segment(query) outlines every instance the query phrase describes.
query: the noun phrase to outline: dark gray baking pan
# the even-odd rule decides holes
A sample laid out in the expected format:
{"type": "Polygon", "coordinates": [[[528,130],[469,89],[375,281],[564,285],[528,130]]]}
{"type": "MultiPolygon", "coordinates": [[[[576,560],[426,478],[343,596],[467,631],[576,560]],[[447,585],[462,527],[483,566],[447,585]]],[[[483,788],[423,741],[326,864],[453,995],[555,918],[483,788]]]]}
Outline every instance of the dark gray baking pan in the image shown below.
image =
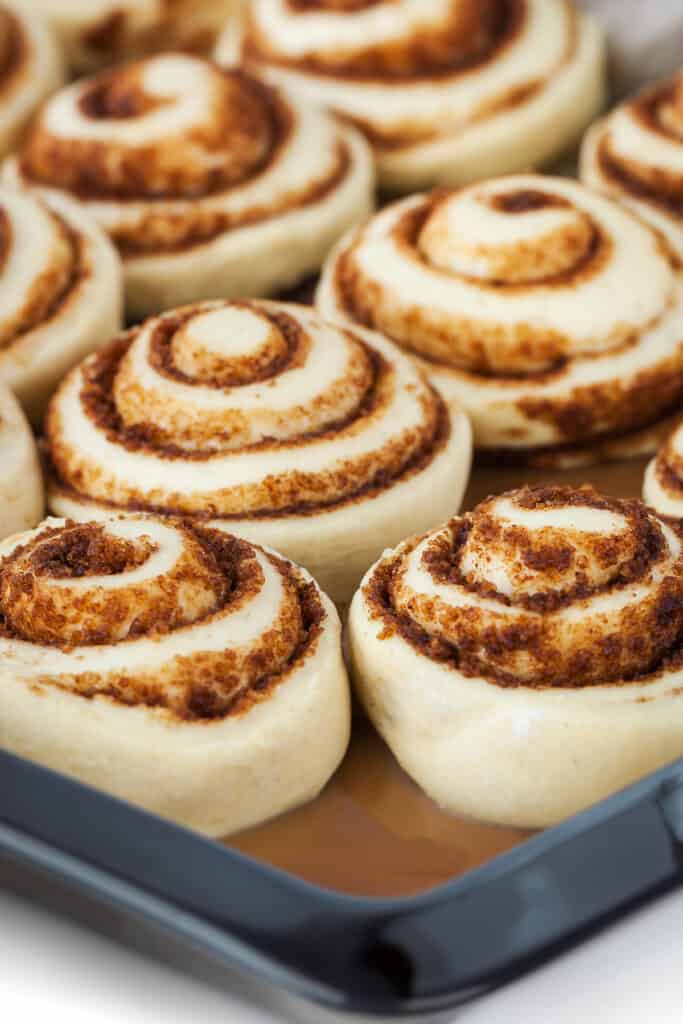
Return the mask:
{"type": "Polygon", "coordinates": [[[92,926],[200,974],[204,966],[214,978],[250,977],[264,987],[337,1012],[384,1016],[438,1014],[469,1001],[522,974],[647,899],[674,887],[683,877],[683,761],[677,762],[578,816],[539,835],[452,882],[410,898],[375,900],[348,896],[307,883],[23,759],[0,752],[0,884],[62,909],[92,926]]]}

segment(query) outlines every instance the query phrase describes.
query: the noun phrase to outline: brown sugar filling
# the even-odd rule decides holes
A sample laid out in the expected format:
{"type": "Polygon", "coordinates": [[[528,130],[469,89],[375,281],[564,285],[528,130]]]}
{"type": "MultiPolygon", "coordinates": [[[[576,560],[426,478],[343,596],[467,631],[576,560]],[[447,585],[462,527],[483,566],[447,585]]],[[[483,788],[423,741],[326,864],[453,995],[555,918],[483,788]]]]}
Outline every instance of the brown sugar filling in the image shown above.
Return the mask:
{"type": "MultiPolygon", "coordinates": [[[[337,259],[333,284],[336,300],[352,322],[382,331],[424,364],[427,370],[452,372],[475,386],[493,381],[502,389],[528,384],[529,391],[515,402],[524,419],[548,423],[559,436],[556,443],[537,447],[504,447],[483,451],[482,457],[494,461],[501,457],[520,463],[577,450],[577,446],[620,439],[656,424],[679,407],[683,392],[682,353],[676,353],[656,367],[641,370],[625,383],[619,380],[575,385],[565,396],[537,397],[534,389],[560,379],[575,359],[584,360],[604,358],[605,353],[585,352],[578,356],[552,357],[558,349],[548,332],[538,338],[531,335],[535,352],[543,353],[546,345],[549,365],[537,369],[509,368],[499,370],[486,364],[485,353],[479,351],[476,328],[463,324],[463,345],[466,351],[462,358],[448,358],[446,342],[449,326],[423,317],[419,304],[407,310],[399,329],[392,330],[377,313],[378,302],[390,303],[371,275],[362,270],[356,253],[364,243],[360,234],[337,259]],[[440,354],[424,351],[436,339],[442,347],[440,354]],[[425,331],[425,341],[421,343],[419,331],[425,331]]],[[[431,265],[417,245],[419,237],[430,216],[455,193],[442,188],[403,215],[394,229],[394,237],[404,259],[427,265],[429,273],[448,278],[448,272],[431,265]]],[[[611,258],[613,242],[594,224],[592,240],[581,259],[571,268],[542,280],[542,287],[579,287],[611,258]]],[[[492,198],[498,207],[506,207],[511,216],[547,204],[544,192],[524,189],[492,198]]],[[[474,279],[459,273],[459,277],[482,291],[514,293],[538,287],[539,281],[509,283],[505,281],[474,279]]],[[[640,343],[642,335],[636,331],[609,350],[613,356],[640,343]]],[[[673,263],[673,257],[665,242],[658,242],[664,259],[673,263]]],[[[451,324],[454,354],[458,351],[458,327],[451,324]]],[[[555,205],[555,196],[547,197],[555,205]]]]}
{"type": "MultiPolygon", "coordinates": [[[[196,316],[196,310],[190,309],[183,313],[166,316],[155,325],[150,345],[150,365],[158,372],[189,386],[209,386],[217,389],[238,387],[243,384],[261,383],[274,378],[286,369],[301,365],[306,348],[305,332],[296,319],[285,313],[273,312],[263,309],[259,310],[259,314],[270,321],[283,337],[285,344],[284,351],[266,365],[256,358],[238,374],[231,373],[229,369],[210,377],[203,377],[199,381],[183,372],[174,364],[171,347],[176,333],[196,316]]],[[[250,309],[250,304],[237,302],[233,306],[250,309]]]]}
{"type": "MultiPolygon", "coordinates": [[[[472,70],[493,60],[519,36],[527,14],[526,0],[466,0],[465,4],[455,4],[453,12],[435,27],[421,26],[405,39],[346,52],[335,48],[334,41],[324,53],[293,59],[280,52],[260,34],[253,18],[248,18],[242,53],[245,62],[269,63],[307,73],[356,81],[409,83],[427,79],[449,78],[472,70]]],[[[350,3],[312,2],[294,0],[289,5],[295,13],[316,9],[343,9],[351,14],[375,4],[354,0],[350,3]]]]}
{"type": "MultiPolygon", "coordinates": [[[[373,85],[403,85],[418,84],[422,81],[445,81],[469,74],[502,57],[521,35],[528,16],[528,6],[525,0],[472,0],[468,5],[454,4],[454,13],[438,26],[417,28],[408,39],[347,51],[334,49],[334,42],[326,52],[291,59],[260,33],[254,19],[248,19],[242,50],[242,60],[257,67],[270,64],[313,76],[330,77],[355,83],[373,85]]],[[[512,87],[471,113],[472,123],[511,111],[532,100],[543,88],[547,80],[571,62],[578,48],[579,32],[578,13],[568,7],[569,27],[567,46],[557,66],[543,79],[532,79],[512,87]]],[[[390,127],[356,116],[352,117],[340,110],[340,114],[366,136],[376,150],[390,152],[408,148],[442,137],[442,126],[414,123],[390,127]]],[[[322,7],[319,2],[293,0],[289,5],[295,14],[322,7]]],[[[354,12],[371,4],[350,0],[349,9],[354,12]]],[[[323,6],[348,7],[343,3],[323,6]]]]}
{"type": "MultiPolygon", "coordinates": [[[[279,200],[241,210],[238,216],[215,212],[205,212],[199,207],[192,211],[175,215],[154,210],[155,199],[149,199],[150,211],[133,233],[114,230],[111,236],[124,259],[160,253],[183,252],[208,243],[231,231],[255,225],[272,218],[322,202],[336,191],[349,175],[352,162],[350,150],[346,143],[340,140],[335,147],[334,163],[330,171],[298,192],[285,193],[279,200]],[[174,239],[162,242],[156,236],[168,230],[174,239]]],[[[269,167],[265,166],[257,173],[264,174],[269,167]]],[[[225,188],[220,194],[227,194],[225,188]]]]}
{"type": "MultiPolygon", "coordinates": [[[[320,501],[294,501],[279,507],[274,500],[266,506],[247,512],[221,513],[220,519],[276,518],[298,515],[312,515],[371,498],[422,471],[443,451],[451,436],[451,419],[446,405],[435,390],[430,389],[426,397],[430,405],[430,424],[424,427],[419,443],[412,446],[402,464],[388,465],[354,488],[352,480],[347,480],[345,493],[322,497],[320,501]]],[[[132,451],[145,450],[159,458],[204,461],[216,456],[215,450],[188,451],[158,438],[153,425],[140,424],[133,427],[123,425],[113,399],[113,386],[118,366],[138,333],[133,329],[99,351],[86,371],[86,379],[80,398],[89,417],[111,442],[132,451]]],[[[382,356],[370,346],[360,342],[373,373],[373,382],[356,408],[347,416],[316,431],[281,441],[265,439],[240,450],[265,451],[282,448],[296,450],[297,446],[328,437],[333,440],[341,431],[352,429],[374,413],[381,399],[381,385],[390,368],[382,356]]],[[[82,493],[57,462],[59,435],[52,436],[49,418],[44,457],[46,472],[61,490],[88,499],[87,493],[82,493]]],[[[277,313],[274,320],[288,339],[289,351],[295,359],[300,339],[300,328],[285,313],[277,313]]],[[[160,507],[147,504],[142,500],[126,503],[128,510],[151,511],[161,514],[180,514],[181,510],[168,506],[160,507]]],[[[163,354],[169,339],[165,325],[158,339],[158,358],[163,362],[167,357],[163,354]]],[[[216,511],[208,508],[205,513],[192,513],[197,518],[216,518],[216,511]]],[[[97,503],[105,507],[120,507],[95,497],[97,503]]],[[[68,464],[68,453],[63,464],[68,464]]]]}
{"type": "MultiPolygon", "coordinates": [[[[194,181],[188,168],[172,176],[153,145],[141,145],[113,160],[111,148],[104,143],[53,138],[38,118],[28,136],[19,159],[22,178],[28,182],[65,190],[84,201],[95,200],[144,204],[144,214],[137,214],[133,225],[114,226],[109,234],[124,258],[185,251],[209,243],[226,233],[322,202],[338,188],[349,175],[353,158],[345,139],[338,138],[330,165],[320,176],[296,190],[290,189],[264,203],[242,209],[237,215],[205,207],[200,200],[229,195],[231,191],[266,174],[277,163],[296,128],[293,109],[277,91],[240,71],[220,71],[233,85],[229,107],[221,115],[227,120],[224,134],[212,126],[197,125],[191,142],[200,149],[215,149],[221,138],[230,140],[236,157],[223,160],[222,166],[209,170],[203,165],[201,181],[194,181]],[[162,188],[149,169],[157,168],[168,184],[162,188]],[[185,203],[179,210],[168,210],[168,202],[185,203]],[[115,166],[116,181],[110,181],[109,167],[115,166]],[[259,139],[265,140],[260,152],[259,139]]],[[[162,101],[148,97],[136,81],[129,85],[121,72],[113,70],[100,77],[82,94],[80,108],[87,117],[117,120],[135,118],[158,106],[162,101]]]]}
{"type": "MultiPolygon", "coordinates": [[[[337,300],[352,322],[384,332],[406,350],[436,367],[443,366],[483,380],[492,379],[516,386],[523,380],[546,382],[561,374],[571,357],[557,356],[562,338],[552,338],[550,330],[539,332],[526,324],[517,346],[521,352],[532,345],[537,363],[543,355],[546,367],[527,369],[510,366],[503,371],[489,365],[484,348],[477,341],[477,327],[464,320],[460,326],[441,321],[421,310],[419,304],[396,314],[400,328],[393,331],[376,307],[390,303],[390,295],[384,295],[384,286],[375,282],[372,275],[362,269],[356,254],[364,242],[360,234],[336,260],[334,285],[337,300]],[[453,337],[453,358],[445,354],[445,340],[453,337]],[[463,332],[463,344],[457,345],[459,329],[463,332]],[[439,356],[432,351],[438,342],[439,356]]],[[[460,273],[456,276],[483,292],[518,294],[532,291],[538,287],[563,289],[579,286],[602,269],[612,255],[612,240],[592,221],[588,243],[574,264],[557,273],[524,281],[489,280],[460,273]]],[[[391,234],[403,259],[426,267],[430,274],[448,281],[454,276],[448,271],[432,264],[419,245],[420,234],[431,216],[454,195],[453,190],[437,190],[415,208],[403,213],[391,234]]],[[[513,206],[510,216],[523,211],[514,204],[565,205],[543,194],[522,190],[495,199],[500,209],[503,202],[513,206]]],[[[633,345],[636,339],[630,338],[612,350],[633,345]]],[[[590,359],[590,352],[581,356],[590,359]]]]}
{"type": "MultiPolygon", "coordinates": [[[[201,184],[185,194],[183,181],[173,179],[173,187],[163,187],[148,181],[149,167],[155,168],[155,146],[150,144],[146,162],[144,145],[137,146],[117,160],[114,168],[119,184],[111,183],[111,152],[106,142],[92,142],[53,138],[38,116],[28,135],[21,154],[22,177],[37,184],[62,188],[84,200],[93,199],[156,203],[185,198],[192,200],[224,193],[247,179],[260,175],[277,159],[293,130],[293,114],[287,102],[272,88],[239,70],[221,70],[216,66],[215,72],[230,88],[225,97],[227,108],[217,107],[216,118],[225,127],[222,134],[211,120],[187,129],[190,140],[201,149],[215,151],[220,142],[229,150],[233,138],[253,143],[247,154],[205,174],[201,184]],[[256,156],[256,143],[262,139],[266,143],[260,156],[256,156]],[[67,163],[65,147],[69,149],[70,158],[67,163]]],[[[133,70],[116,69],[105,72],[84,87],[78,102],[82,115],[92,120],[126,120],[140,117],[170,102],[146,94],[134,66],[133,70]]]]}
{"type": "MultiPolygon", "coordinates": [[[[66,679],[59,676],[42,676],[36,679],[37,689],[55,687],[84,699],[106,699],[126,706],[146,706],[162,709],[170,720],[209,723],[247,712],[252,705],[264,700],[314,652],[326,615],[316,584],[305,579],[296,566],[276,556],[266,556],[283,580],[286,603],[281,611],[280,628],[294,639],[282,662],[273,670],[270,649],[277,639],[266,633],[248,655],[249,685],[230,693],[231,651],[210,655],[199,650],[192,658],[176,657],[174,673],[161,680],[148,678],[144,673],[102,676],[94,669],[66,679]]],[[[0,591],[5,595],[4,579],[18,560],[29,556],[30,569],[23,574],[23,581],[11,580],[32,595],[32,575],[64,580],[128,572],[145,559],[150,548],[106,536],[103,525],[66,523],[66,527],[46,527],[33,542],[20,546],[0,562],[0,591]],[[43,542],[33,561],[31,549],[35,542],[43,542]]],[[[259,590],[260,582],[254,574],[254,547],[244,540],[186,523],[181,527],[202,544],[209,571],[220,573],[224,580],[222,599],[208,615],[191,623],[189,628],[201,625],[227,609],[241,607],[259,590]]],[[[21,640],[0,607],[0,640],[21,640]]],[[[99,644],[108,642],[94,634],[87,645],[95,650],[99,644]]],[[[134,634],[120,644],[134,644],[141,634],[134,634]]],[[[68,644],[51,645],[69,652],[68,644]]],[[[163,630],[150,636],[163,637],[163,630]]]]}
{"type": "MultiPolygon", "coordinates": [[[[430,263],[419,247],[419,237],[428,219],[455,194],[451,189],[437,189],[415,208],[405,212],[393,230],[393,236],[403,256],[427,266],[431,273],[447,278],[449,273],[430,263]]],[[[367,326],[373,326],[371,305],[362,301],[363,290],[367,290],[368,282],[355,262],[355,249],[362,244],[361,240],[344,252],[338,262],[336,288],[345,309],[353,318],[367,326]]],[[[611,241],[593,223],[591,240],[581,258],[571,267],[541,280],[544,286],[551,285],[561,287],[578,283],[604,266],[612,251],[611,241]]],[[[534,190],[523,189],[492,197],[488,200],[494,208],[511,215],[552,206],[570,208],[570,204],[562,198],[534,190]]],[[[513,282],[469,276],[459,272],[459,277],[483,290],[502,291],[517,293],[538,287],[539,281],[513,282]]]]}
{"type": "Polygon", "coordinates": [[[661,208],[664,212],[677,218],[683,219],[683,196],[678,196],[661,191],[654,187],[650,187],[644,182],[628,172],[627,168],[610,153],[608,148],[607,139],[603,139],[599,146],[597,157],[602,174],[608,179],[618,183],[625,192],[631,194],[634,198],[646,201],[661,208]]]}
{"type": "MultiPolygon", "coordinates": [[[[396,607],[393,594],[405,571],[406,560],[421,541],[418,537],[397,554],[379,563],[363,591],[371,616],[384,624],[380,640],[399,634],[417,652],[472,679],[482,677],[489,683],[503,687],[528,687],[533,689],[572,688],[657,680],[663,671],[683,666],[683,629],[675,631],[673,639],[648,659],[645,644],[639,645],[637,636],[604,636],[601,656],[618,658],[624,644],[637,657],[641,647],[645,660],[637,669],[624,675],[606,675],[598,681],[585,675],[590,659],[590,650],[572,652],[573,672],[560,679],[553,675],[553,660],[548,660],[547,673],[523,680],[481,659],[482,633],[475,628],[470,639],[465,630],[459,644],[431,634],[410,616],[396,607]]],[[[421,562],[436,583],[455,584],[476,596],[499,603],[504,608],[519,607],[535,616],[546,616],[580,601],[639,583],[665,555],[665,542],[660,528],[640,501],[603,498],[588,488],[523,488],[517,500],[521,508],[585,507],[614,512],[625,518],[636,542],[636,554],[606,583],[595,586],[578,576],[575,585],[564,590],[506,596],[485,582],[467,580],[460,569],[460,556],[472,528],[472,514],[451,521],[451,538],[441,534],[432,539],[421,562]]],[[[537,661],[554,658],[552,649],[547,648],[542,630],[535,628],[533,617],[527,621],[516,622],[483,636],[486,655],[503,660],[522,651],[531,652],[537,661]]],[[[649,629],[669,637],[671,621],[681,619],[683,592],[679,578],[671,575],[662,581],[656,606],[649,611],[649,629]]],[[[568,554],[566,546],[560,542],[543,550],[547,570],[566,568],[568,554]]],[[[606,566],[614,562],[616,539],[604,537],[593,552],[606,566]]],[[[492,519],[490,544],[494,546],[501,526],[492,519]]],[[[529,543],[530,566],[537,553],[529,543]]],[[[668,524],[683,537],[679,522],[668,524]]]]}
{"type": "Polygon", "coordinates": [[[28,56],[28,45],[18,17],[8,9],[3,8],[0,14],[0,19],[6,31],[4,45],[0,49],[0,95],[7,95],[14,89],[19,79],[28,56]]]}
{"type": "MultiPolygon", "coordinates": [[[[70,248],[69,273],[59,284],[50,274],[36,281],[34,287],[28,294],[23,308],[17,320],[12,323],[11,330],[4,332],[0,331],[0,352],[9,348],[32,330],[48,323],[59,315],[73,298],[90,273],[87,265],[85,240],[64,220],[50,209],[49,214],[56,223],[62,236],[70,248]]],[[[4,225],[0,230],[0,253],[5,253],[5,247],[13,244],[11,226],[6,212],[0,208],[0,225],[4,225]]]]}
{"type": "Polygon", "coordinates": [[[657,456],[655,464],[655,472],[658,480],[663,489],[670,492],[679,493],[683,493],[683,480],[670,463],[667,458],[666,449],[657,456]]]}
{"type": "MultiPolygon", "coordinates": [[[[670,216],[683,220],[683,185],[680,177],[661,169],[656,172],[656,179],[651,185],[629,170],[628,161],[624,162],[610,152],[608,131],[599,142],[596,155],[597,162],[602,174],[635,198],[643,200],[657,206],[670,216]]],[[[675,101],[678,85],[675,80],[649,90],[631,103],[630,109],[646,130],[679,143],[681,139],[668,130],[657,114],[662,105],[675,101]]],[[[633,163],[639,162],[637,154],[633,163]]]]}
{"type": "MultiPolygon", "coordinates": [[[[66,534],[59,530],[52,531],[52,540],[40,545],[31,557],[31,573],[56,579],[79,579],[87,576],[118,575],[143,565],[149,553],[149,546],[120,538],[108,536],[103,527],[95,528],[90,524],[80,527],[74,524],[66,534]]],[[[13,557],[25,552],[26,547],[15,549],[13,557]]]]}

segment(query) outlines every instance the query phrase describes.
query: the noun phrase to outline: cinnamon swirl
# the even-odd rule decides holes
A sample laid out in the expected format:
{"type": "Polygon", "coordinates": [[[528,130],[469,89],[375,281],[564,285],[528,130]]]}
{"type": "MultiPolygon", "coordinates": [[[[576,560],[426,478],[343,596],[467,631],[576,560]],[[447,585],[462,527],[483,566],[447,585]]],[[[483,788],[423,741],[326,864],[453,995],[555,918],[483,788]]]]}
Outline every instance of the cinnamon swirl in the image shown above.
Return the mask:
{"type": "Polygon", "coordinates": [[[223,533],[166,518],[127,516],[82,525],[55,519],[0,544],[0,746],[69,774],[183,824],[217,836],[245,828],[314,797],[335,770],[347,747],[350,720],[347,678],[341,655],[340,623],[333,605],[306,573],[278,555],[223,533]]]}
{"type": "Polygon", "coordinates": [[[58,193],[45,193],[45,200],[14,190],[0,187],[0,381],[14,390],[34,424],[39,422],[48,399],[58,383],[69,369],[120,329],[122,317],[122,287],[120,263],[113,247],[105,235],[78,203],[58,193]]]}
{"type": "Polygon", "coordinates": [[[661,514],[683,519],[683,422],[679,415],[678,423],[661,445],[656,457],[652,459],[646,470],[644,481],[644,500],[661,514]]]}
{"type": "Polygon", "coordinates": [[[672,78],[648,87],[633,99],[621,105],[593,126],[586,135],[581,152],[581,178],[588,184],[625,203],[665,235],[680,260],[683,260],[683,72],[672,78]]]}
{"type": "Polygon", "coordinates": [[[434,524],[458,509],[469,471],[471,440],[467,417],[448,410],[439,395],[392,344],[370,332],[354,333],[325,323],[306,307],[255,301],[239,303],[218,302],[183,308],[152,319],[114,341],[70,374],[53,398],[46,419],[46,452],[49,460],[51,509],[79,521],[106,515],[110,507],[182,514],[275,548],[307,567],[336,602],[348,601],[365,570],[387,545],[434,524]]]}
{"type": "Polygon", "coordinates": [[[544,827],[558,821],[683,754],[681,691],[683,680],[683,530],[679,522],[663,520],[637,500],[609,499],[588,487],[526,487],[483,502],[473,512],[385,554],[367,574],[350,611],[350,644],[359,694],[372,719],[404,767],[437,802],[449,811],[521,827],[544,827]]]}
{"type": "Polygon", "coordinates": [[[21,408],[10,392],[0,384],[0,540],[10,535],[34,526],[43,517],[44,507],[43,481],[35,441],[21,408]]]}
{"type": "Polygon", "coordinates": [[[276,84],[337,111],[363,130],[374,147],[380,181],[386,189],[408,192],[438,184],[462,184],[492,175],[527,169],[551,159],[576,141],[603,104],[605,94],[604,41],[595,21],[563,0],[304,0],[255,0],[229,21],[216,53],[223,64],[245,63],[276,84]]]}
{"type": "Polygon", "coordinates": [[[318,270],[328,250],[344,230],[367,214],[372,205],[373,175],[371,155],[361,135],[321,111],[294,100],[240,71],[225,71],[205,60],[171,53],[111,70],[61,90],[46,104],[25,141],[21,155],[8,163],[4,173],[9,182],[39,189],[50,187],[78,197],[115,242],[123,259],[128,313],[131,320],[199,298],[262,296],[285,289],[318,270]]]}
{"type": "Polygon", "coordinates": [[[316,304],[322,316],[382,331],[416,358],[447,399],[453,399],[471,414],[477,448],[544,464],[577,464],[656,449],[663,425],[683,397],[683,281],[678,264],[663,239],[624,207],[574,181],[537,175],[522,175],[488,181],[459,190],[440,190],[394,203],[344,239],[326,262],[316,304]]]}
{"type": "Polygon", "coordinates": [[[0,156],[4,156],[14,145],[32,114],[49,93],[58,87],[63,79],[63,67],[57,44],[44,20],[18,0],[4,0],[0,5],[0,156]]]}
{"type": "Polygon", "coordinates": [[[80,74],[136,56],[175,49],[199,53],[209,53],[228,17],[237,10],[243,0],[31,0],[31,5],[50,22],[62,45],[72,71],[80,74]]]}

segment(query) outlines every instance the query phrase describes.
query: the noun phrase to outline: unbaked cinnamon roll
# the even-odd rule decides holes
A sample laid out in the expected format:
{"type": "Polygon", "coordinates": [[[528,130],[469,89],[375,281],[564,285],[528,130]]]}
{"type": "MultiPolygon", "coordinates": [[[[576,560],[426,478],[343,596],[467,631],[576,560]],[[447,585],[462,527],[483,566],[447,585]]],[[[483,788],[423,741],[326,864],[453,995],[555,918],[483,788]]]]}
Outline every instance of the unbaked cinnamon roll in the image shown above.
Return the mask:
{"type": "Polygon", "coordinates": [[[663,520],[637,500],[609,499],[588,487],[528,487],[483,501],[473,512],[385,554],[368,573],[350,608],[350,643],[358,691],[370,716],[405,769],[446,810],[519,827],[543,827],[553,824],[683,754],[683,646],[683,530],[680,523],[663,520]]]}
{"type": "Polygon", "coordinates": [[[0,156],[4,156],[14,145],[29,119],[46,96],[60,85],[63,79],[63,68],[58,46],[45,21],[34,12],[33,6],[16,0],[4,0],[0,5],[0,156]]]}
{"type": "Polygon", "coordinates": [[[236,11],[244,0],[30,0],[32,7],[39,12],[51,23],[65,51],[70,67],[75,73],[84,73],[131,57],[173,49],[209,54],[228,16],[236,11]]]}
{"type": "Polygon", "coordinates": [[[593,19],[578,11],[566,0],[346,0],[255,0],[229,22],[216,54],[224,64],[241,63],[258,70],[267,80],[336,110],[362,129],[373,145],[381,184],[387,189],[405,192],[438,184],[461,184],[497,174],[526,169],[547,161],[574,143],[604,103],[604,38],[593,19]]]}
{"type": "Polygon", "coordinates": [[[472,419],[476,444],[482,451],[547,464],[573,464],[655,450],[661,437],[656,427],[679,407],[683,392],[683,278],[665,241],[625,208],[575,182],[536,174],[491,180],[459,190],[440,190],[394,203],[343,240],[326,263],[316,302],[322,316],[382,331],[415,357],[444,395],[466,409],[472,419]]]}
{"type": "Polygon", "coordinates": [[[0,747],[76,777],[156,813],[217,837],[248,827],[314,797],[335,770],[346,749],[349,733],[348,683],[341,654],[340,623],[334,607],[307,573],[278,555],[222,533],[170,519],[131,515],[82,525],[55,519],[0,544],[0,747]]]}
{"type": "Polygon", "coordinates": [[[37,188],[52,187],[79,198],[116,243],[123,260],[128,313],[132,319],[204,298],[260,296],[286,289],[318,270],[330,247],[347,228],[366,215],[372,206],[373,174],[370,151],[360,135],[323,112],[292,99],[240,71],[225,71],[208,61],[172,53],[111,70],[58,92],[43,108],[25,142],[21,155],[8,163],[4,174],[11,183],[37,188]]]}
{"type": "Polygon", "coordinates": [[[17,401],[7,389],[0,384],[0,539],[35,526],[43,516],[44,506],[43,479],[36,446],[31,430],[17,401]]]}
{"type": "Polygon", "coordinates": [[[0,383],[7,385],[15,392],[33,422],[40,422],[47,401],[58,383],[69,369],[121,328],[123,299],[120,261],[108,238],[79,204],[58,193],[45,193],[45,199],[6,188],[0,188],[0,383]]]}
{"type": "Polygon", "coordinates": [[[326,324],[307,308],[275,303],[211,303],[180,309],[149,321],[114,341],[69,375],[52,401],[46,419],[46,449],[49,462],[51,510],[80,521],[106,515],[109,509],[139,509],[185,515],[274,548],[307,567],[336,602],[348,602],[364,571],[386,546],[442,520],[458,509],[469,471],[471,440],[467,417],[449,411],[439,395],[391,343],[369,332],[359,334],[326,324]]]}
{"type": "Polygon", "coordinates": [[[679,259],[683,261],[683,72],[677,76],[649,87],[633,99],[618,107],[592,127],[586,135],[581,152],[581,178],[588,184],[625,203],[665,235],[679,259]]]}

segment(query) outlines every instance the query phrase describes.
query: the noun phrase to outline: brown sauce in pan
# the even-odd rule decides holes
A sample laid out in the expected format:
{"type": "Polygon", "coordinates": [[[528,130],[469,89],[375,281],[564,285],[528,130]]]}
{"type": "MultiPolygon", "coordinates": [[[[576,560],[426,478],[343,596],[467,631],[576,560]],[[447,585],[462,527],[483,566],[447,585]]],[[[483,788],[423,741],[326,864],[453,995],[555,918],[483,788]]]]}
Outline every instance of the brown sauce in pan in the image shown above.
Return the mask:
{"type": "Polygon", "coordinates": [[[449,880],[521,842],[527,834],[471,821],[460,821],[441,811],[400,768],[390,752],[361,714],[353,722],[353,738],[345,762],[319,798],[308,805],[230,839],[229,844],[260,861],[268,862],[308,881],[354,895],[378,897],[394,897],[414,894],[449,880]]]}
{"type": "MultiPolygon", "coordinates": [[[[448,815],[429,799],[405,773],[359,711],[353,722],[353,738],[344,763],[320,796],[310,804],[227,840],[229,845],[258,860],[276,866],[310,882],[355,895],[381,898],[413,895],[450,880],[522,842],[530,833],[448,815]]],[[[468,510],[485,497],[527,483],[555,483],[576,484],[592,482],[607,494],[624,497],[640,496],[646,459],[557,472],[516,467],[475,470],[463,507],[468,510]]]]}

